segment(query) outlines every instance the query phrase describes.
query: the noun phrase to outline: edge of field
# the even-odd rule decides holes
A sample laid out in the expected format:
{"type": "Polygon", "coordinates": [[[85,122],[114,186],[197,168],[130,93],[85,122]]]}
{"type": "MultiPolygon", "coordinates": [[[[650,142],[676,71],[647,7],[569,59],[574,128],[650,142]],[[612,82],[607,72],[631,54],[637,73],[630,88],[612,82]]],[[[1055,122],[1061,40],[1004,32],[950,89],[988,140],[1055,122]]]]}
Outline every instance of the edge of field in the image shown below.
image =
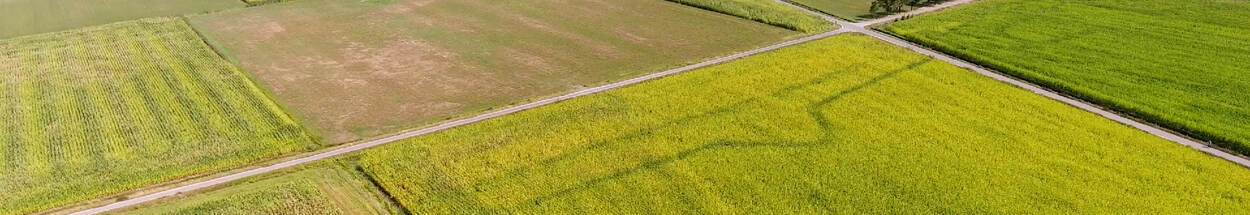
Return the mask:
{"type": "Polygon", "coordinates": [[[219,57],[227,61],[246,78],[248,83],[257,88],[262,92],[266,99],[274,103],[277,107],[283,111],[283,114],[295,121],[309,137],[311,142],[320,147],[312,146],[304,150],[314,150],[318,148],[324,148],[327,144],[321,134],[308,126],[305,119],[291,111],[289,107],[274,95],[270,87],[262,82],[251,72],[242,67],[240,63],[231,52],[221,48],[220,42],[201,31],[199,26],[194,23],[186,16],[179,16],[178,18],[190,27],[204,45],[208,47],[219,57]]]}
{"type": "Polygon", "coordinates": [[[1070,98],[1088,102],[1101,109],[1118,114],[1131,120],[1140,122],[1201,143],[1207,143],[1212,148],[1229,153],[1235,156],[1250,159],[1250,143],[1243,143],[1195,129],[1178,122],[1164,119],[1157,114],[1153,114],[1119,105],[1107,98],[1102,98],[1078,91],[1048,79],[1029,75],[1014,69],[1013,66],[1000,63],[988,57],[956,51],[942,43],[900,34],[894,31],[889,22],[875,24],[873,29],[884,34],[911,42],[915,44],[941,53],[955,57],[976,65],[1019,80],[1037,85],[1045,89],[1070,98]]]}
{"type": "MultiPolygon", "coordinates": [[[[836,22],[823,22],[824,24],[820,30],[808,31],[794,27],[784,26],[780,24],[773,24],[763,21],[754,19],[745,14],[735,14],[717,9],[712,7],[684,2],[673,0],[664,0],[667,2],[704,11],[732,17],[736,19],[740,19],[761,24],[784,29],[796,32],[800,32],[804,35],[813,35],[831,31],[835,31],[843,27],[836,22]]],[[[760,0],[763,1],[774,1],[772,0],[760,0]]],[[[820,20],[818,15],[816,20],[820,20]]],[[[782,0],[788,2],[790,0],[782,0]]]]}
{"type": "MultiPolygon", "coordinates": [[[[189,175],[160,183],[136,188],[109,195],[99,197],[37,212],[34,214],[69,214],[75,212],[147,195],[178,187],[194,184],[209,179],[221,177],[244,172],[253,169],[272,165],[342,148],[350,146],[352,144],[340,144],[333,146],[320,148],[316,150],[300,151],[290,152],[268,158],[263,158],[256,162],[237,166],[226,167],[218,170],[189,175]]],[[[215,188],[210,188],[209,190],[215,190],[215,188]]]]}
{"type": "Polygon", "coordinates": [[[405,208],[401,207],[389,193],[379,187],[372,177],[362,171],[359,165],[357,156],[346,156],[341,158],[318,161],[285,169],[278,170],[230,182],[212,186],[190,192],[180,193],[176,195],[145,203],[108,212],[104,214],[119,214],[140,209],[177,202],[214,192],[241,185],[266,181],[266,180],[278,178],[302,171],[319,168],[338,168],[349,173],[358,178],[365,183],[359,184],[363,190],[362,193],[368,193],[384,203],[383,207],[393,214],[412,214],[407,212],[405,208]]]}
{"type": "MultiPolygon", "coordinates": [[[[240,172],[244,168],[282,160],[293,155],[313,152],[333,147],[326,147],[320,135],[308,127],[301,118],[293,115],[286,105],[275,99],[268,87],[256,81],[254,75],[240,67],[235,59],[227,56],[208,38],[183,16],[168,16],[164,18],[177,19],[185,24],[197,35],[204,46],[208,48],[224,60],[228,61],[249,84],[263,94],[265,99],[277,106],[285,116],[295,121],[306,135],[310,144],[305,144],[304,149],[280,154],[272,157],[257,158],[257,162],[245,165],[206,170],[200,173],[188,175],[164,182],[142,186],[107,195],[103,195],[83,201],[51,208],[35,212],[35,214],[59,214],[66,213],[95,205],[119,201],[151,193],[162,188],[174,187],[193,183],[197,179],[226,175],[226,173],[240,172]]],[[[39,35],[59,33],[59,32],[52,32],[28,35],[4,39],[6,40],[39,35]]],[[[160,17],[148,17],[152,18],[162,18],[160,17]]],[[[83,27],[90,28],[95,26],[83,27]]]]}
{"type": "MultiPolygon", "coordinates": [[[[841,15],[835,14],[828,12],[812,7],[808,6],[808,5],[791,0],[779,0],[790,4],[790,5],[799,7],[807,9],[809,11],[815,12],[833,17],[847,22],[856,23],[864,21],[870,20],[872,19],[861,19],[853,17],[846,17],[841,15]]],[[[834,28],[831,30],[835,30],[838,28],[834,28]]],[[[835,23],[834,24],[835,26],[839,26],[835,23]]]]}

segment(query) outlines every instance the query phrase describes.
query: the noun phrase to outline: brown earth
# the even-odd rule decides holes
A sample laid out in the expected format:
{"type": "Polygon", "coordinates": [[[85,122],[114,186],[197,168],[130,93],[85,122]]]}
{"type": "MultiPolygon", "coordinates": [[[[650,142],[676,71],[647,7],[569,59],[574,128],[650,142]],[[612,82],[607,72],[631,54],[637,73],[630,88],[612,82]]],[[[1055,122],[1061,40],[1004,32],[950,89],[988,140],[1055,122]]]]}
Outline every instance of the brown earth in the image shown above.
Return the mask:
{"type": "Polygon", "coordinates": [[[331,144],[348,142],[408,129],[443,119],[490,108],[674,67],[757,47],[795,37],[799,33],[659,0],[622,1],[614,0],[533,0],[524,2],[472,0],[404,0],[382,1],[328,0],[302,0],[293,2],[192,17],[192,23],[273,91],[276,97],[331,144]]]}

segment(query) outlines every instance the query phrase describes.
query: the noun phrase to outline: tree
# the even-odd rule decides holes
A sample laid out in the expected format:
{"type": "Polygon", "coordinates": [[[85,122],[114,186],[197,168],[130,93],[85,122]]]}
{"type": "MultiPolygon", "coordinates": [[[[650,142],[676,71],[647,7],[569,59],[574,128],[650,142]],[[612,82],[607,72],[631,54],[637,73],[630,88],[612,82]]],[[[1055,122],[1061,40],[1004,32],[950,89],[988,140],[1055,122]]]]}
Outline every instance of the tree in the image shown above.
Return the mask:
{"type": "Polygon", "coordinates": [[[870,12],[875,13],[895,13],[904,11],[902,7],[915,0],[876,0],[871,3],[870,12]]]}
{"type": "Polygon", "coordinates": [[[904,8],[908,6],[913,7],[918,7],[930,3],[937,1],[938,0],[876,0],[871,3],[870,12],[875,13],[896,13],[905,11],[904,8]]]}

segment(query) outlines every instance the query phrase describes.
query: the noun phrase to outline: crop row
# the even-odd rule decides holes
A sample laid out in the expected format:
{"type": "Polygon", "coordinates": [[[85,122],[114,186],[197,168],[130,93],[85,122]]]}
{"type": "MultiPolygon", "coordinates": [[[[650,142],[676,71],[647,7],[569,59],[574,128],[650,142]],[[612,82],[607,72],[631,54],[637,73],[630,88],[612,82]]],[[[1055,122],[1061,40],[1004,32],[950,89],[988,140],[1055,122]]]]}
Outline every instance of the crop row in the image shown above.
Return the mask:
{"type": "Polygon", "coordinates": [[[0,66],[3,75],[0,92],[0,121],[6,122],[0,132],[4,145],[0,150],[0,173],[4,173],[6,180],[0,182],[0,192],[12,194],[0,198],[0,214],[25,213],[223,167],[309,147],[312,140],[302,127],[288,116],[240,71],[211,51],[187,25],[178,19],[157,18],[0,41],[0,59],[10,62],[0,66]],[[67,178],[91,180],[63,180],[67,178]]]}

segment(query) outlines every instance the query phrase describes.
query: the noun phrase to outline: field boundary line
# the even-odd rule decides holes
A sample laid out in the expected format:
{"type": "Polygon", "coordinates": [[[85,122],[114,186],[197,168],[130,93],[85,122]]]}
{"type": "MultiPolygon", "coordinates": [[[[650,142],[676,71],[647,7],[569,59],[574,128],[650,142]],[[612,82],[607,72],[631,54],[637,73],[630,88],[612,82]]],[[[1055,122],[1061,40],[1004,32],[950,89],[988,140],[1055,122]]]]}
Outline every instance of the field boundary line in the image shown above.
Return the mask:
{"type": "Polygon", "coordinates": [[[233,182],[241,179],[311,162],[346,154],[406,139],[499,117],[526,110],[560,102],[567,100],[636,84],[651,80],[723,63],[742,58],[811,41],[825,38],[848,32],[842,29],[838,29],[791,40],[698,63],[640,76],[595,87],[580,90],[523,104],[508,107],[489,112],[421,128],[361,143],[354,144],[285,161],[223,176],[212,178],[186,185],[176,187],[72,213],[74,215],[84,215],[97,214],[128,207],[183,193],[233,182]]]}
{"type": "Polygon", "coordinates": [[[974,2],[979,0],[957,0],[898,14],[858,23],[853,23],[836,18],[824,13],[810,10],[805,7],[782,0],[775,1],[824,17],[828,20],[843,26],[841,30],[864,34],[913,51],[957,66],[1034,93],[1098,115],[1121,124],[1126,125],[1155,136],[1183,145],[1222,159],[1229,161],[1246,168],[1250,168],[1250,159],[1231,153],[1226,149],[1210,144],[1205,144],[1195,138],[1170,130],[1143,120],[1138,119],[1068,95],[989,69],[954,56],[948,55],[891,35],[866,27],[895,21],[899,18],[933,12],[960,5],[974,2]]]}

